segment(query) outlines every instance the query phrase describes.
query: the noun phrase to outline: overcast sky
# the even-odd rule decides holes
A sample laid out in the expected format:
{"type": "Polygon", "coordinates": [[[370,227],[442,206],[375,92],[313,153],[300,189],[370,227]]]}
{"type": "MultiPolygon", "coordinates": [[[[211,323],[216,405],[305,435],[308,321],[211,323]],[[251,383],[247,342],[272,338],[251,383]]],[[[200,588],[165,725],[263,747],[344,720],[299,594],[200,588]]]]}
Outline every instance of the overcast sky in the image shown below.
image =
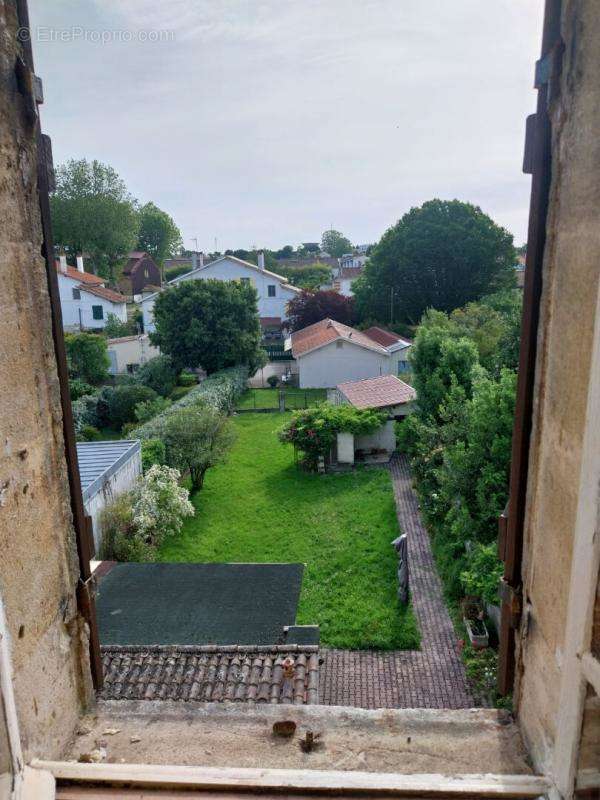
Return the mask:
{"type": "Polygon", "coordinates": [[[472,201],[512,232],[518,245],[525,240],[530,180],[521,173],[525,115],[534,112],[533,70],[541,39],[542,0],[168,0],[29,0],[36,71],[44,81],[43,129],[52,137],[55,164],[73,158],[98,159],[115,167],[140,202],[151,200],[171,214],[182,231],[187,248],[196,236],[201,250],[233,248],[272,247],[317,240],[331,224],[357,243],[373,242],[411,207],[433,197],[472,201]]]}

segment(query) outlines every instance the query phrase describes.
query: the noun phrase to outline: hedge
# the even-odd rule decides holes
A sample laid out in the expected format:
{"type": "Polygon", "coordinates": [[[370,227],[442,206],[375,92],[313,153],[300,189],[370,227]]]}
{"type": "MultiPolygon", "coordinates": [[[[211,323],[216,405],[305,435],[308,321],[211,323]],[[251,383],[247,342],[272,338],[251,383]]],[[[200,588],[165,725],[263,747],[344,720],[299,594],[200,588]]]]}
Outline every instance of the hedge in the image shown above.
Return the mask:
{"type": "Polygon", "coordinates": [[[130,432],[130,438],[143,440],[152,439],[161,439],[165,421],[169,415],[179,409],[199,403],[207,404],[224,413],[232,412],[236,401],[246,389],[248,370],[244,365],[223,370],[215,373],[193,388],[183,397],[174,403],[167,409],[143,425],[130,432]]]}

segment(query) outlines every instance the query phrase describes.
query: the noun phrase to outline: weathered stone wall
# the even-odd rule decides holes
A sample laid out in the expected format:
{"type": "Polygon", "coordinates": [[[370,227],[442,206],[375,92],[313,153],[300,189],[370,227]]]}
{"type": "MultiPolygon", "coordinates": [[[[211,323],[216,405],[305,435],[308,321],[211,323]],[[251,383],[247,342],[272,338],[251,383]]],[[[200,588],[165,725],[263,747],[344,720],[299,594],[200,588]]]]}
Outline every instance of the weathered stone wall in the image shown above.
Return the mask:
{"type": "Polygon", "coordinates": [[[40,255],[42,238],[36,187],[36,154],[33,128],[26,120],[22,96],[17,91],[14,70],[17,50],[15,2],[0,2],[0,275],[0,586],[10,629],[15,690],[25,757],[58,755],[75,724],[89,688],[85,635],[75,604],[75,588],[78,574],[64,453],[58,379],[51,332],[51,318],[44,263],[40,255]]]}
{"type": "Polygon", "coordinates": [[[593,329],[600,275],[600,61],[598,54],[600,27],[597,0],[565,0],[563,4],[562,34],[565,44],[560,95],[551,111],[553,126],[553,170],[542,302],[526,527],[524,599],[529,612],[522,634],[516,697],[520,725],[538,768],[547,767],[555,734],[567,603],[590,370],[593,329]]]}

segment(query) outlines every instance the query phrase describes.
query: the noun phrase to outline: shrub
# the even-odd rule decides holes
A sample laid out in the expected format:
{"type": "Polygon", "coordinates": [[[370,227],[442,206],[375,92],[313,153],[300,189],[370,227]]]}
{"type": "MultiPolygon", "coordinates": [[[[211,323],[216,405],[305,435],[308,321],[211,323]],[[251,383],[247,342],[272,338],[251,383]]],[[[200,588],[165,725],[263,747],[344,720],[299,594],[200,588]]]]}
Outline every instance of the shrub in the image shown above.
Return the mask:
{"type": "Polygon", "coordinates": [[[488,544],[476,543],[469,554],[468,561],[469,567],[461,572],[460,580],[465,594],[480,597],[486,603],[494,604],[498,603],[498,588],[503,569],[498,557],[497,544],[495,542],[488,544]]]}
{"type": "Polygon", "coordinates": [[[170,396],[171,400],[175,402],[186,396],[188,394],[192,387],[178,386],[172,391],[170,396]]]}
{"type": "Polygon", "coordinates": [[[134,431],[134,437],[142,440],[150,438],[162,438],[166,421],[170,415],[180,408],[200,404],[208,406],[227,414],[233,411],[236,401],[246,389],[248,370],[244,365],[222,371],[211,376],[190,390],[185,390],[186,394],[175,402],[166,410],[134,431]]]}
{"type": "Polygon", "coordinates": [[[295,412],[290,420],[279,433],[279,437],[282,442],[290,443],[304,454],[303,460],[308,469],[316,469],[319,456],[326,457],[330,451],[338,432],[348,432],[357,435],[371,433],[383,424],[386,415],[371,409],[357,409],[349,405],[334,406],[327,403],[322,403],[307,409],[295,412]]]}
{"type": "Polygon", "coordinates": [[[166,463],[166,447],[163,441],[159,439],[150,439],[141,441],[141,455],[143,472],[146,473],[154,464],[162,465],[166,463]]]}
{"type": "Polygon", "coordinates": [[[191,372],[182,371],[178,378],[178,385],[185,387],[190,387],[196,385],[198,381],[197,375],[191,372]]]}
{"type": "Polygon", "coordinates": [[[119,431],[125,423],[135,421],[135,409],[138,404],[155,399],[158,394],[148,387],[140,385],[125,385],[114,388],[108,399],[108,414],[110,425],[119,431]]]}
{"type": "Polygon", "coordinates": [[[164,435],[168,463],[184,473],[189,471],[193,490],[198,490],[202,488],[206,471],[211,467],[223,461],[235,438],[233,430],[227,417],[219,411],[207,405],[196,404],[190,407],[178,409],[166,419],[164,435]]]}
{"type": "Polygon", "coordinates": [[[71,400],[75,401],[85,395],[90,395],[94,390],[92,386],[88,383],[79,378],[69,378],[69,389],[71,400]]]}
{"type": "Polygon", "coordinates": [[[267,379],[267,382],[271,388],[275,388],[278,384],[279,380],[278,376],[274,375],[270,375],[267,379]]]}
{"type": "Polygon", "coordinates": [[[75,432],[79,436],[82,432],[84,427],[89,426],[97,428],[101,426],[97,411],[98,399],[98,394],[90,394],[81,397],[72,403],[72,409],[75,432]]]}
{"type": "Polygon", "coordinates": [[[116,390],[116,387],[110,386],[103,386],[97,395],[96,412],[98,427],[106,427],[111,425],[110,413],[110,409],[113,396],[116,390]]]}
{"type": "Polygon", "coordinates": [[[102,435],[100,431],[95,427],[90,425],[84,425],[81,430],[77,437],[79,441],[97,441],[102,439],[102,435]]]}
{"type": "Polygon", "coordinates": [[[168,396],[175,387],[177,380],[177,372],[170,357],[166,355],[160,355],[151,359],[140,367],[136,374],[136,381],[141,384],[150,388],[160,395],[164,397],[168,396]]]}
{"type": "Polygon", "coordinates": [[[185,517],[191,516],[195,513],[187,490],[179,485],[180,472],[165,466],[154,465],[140,478],[132,491],[121,495],[103,510],[101,521],[103,532],[103,558],[113,559],[121,561],[154,561],[157,550],[165,539],[179,532],[185,517]]]}
{"type": "Polygon", "coordinates": [[[115,338],[133,335],[137,334],[141,327],[138,327],[138,323],[136,317],[123,323],[115,314],[109,313],[103,329],[103,332],[107,339],[115,338]]]}
{"type": "Polygon", "coordinates": [[[70,375],[74,378],[78,378],[92,385],[96,385],[107,379],[108,375],[109,360],[105,338],[99,335],[86,333],[78,334],[65,334],[65,341],[70,375]]]}
{"type": "Polygon", "coordinates": [[[138,424],[142,424],[148,421],[171,406],[172,401],[164,397],[158,396],[152,399],[140,402],[135,406],[134,413],[138,424]]]}

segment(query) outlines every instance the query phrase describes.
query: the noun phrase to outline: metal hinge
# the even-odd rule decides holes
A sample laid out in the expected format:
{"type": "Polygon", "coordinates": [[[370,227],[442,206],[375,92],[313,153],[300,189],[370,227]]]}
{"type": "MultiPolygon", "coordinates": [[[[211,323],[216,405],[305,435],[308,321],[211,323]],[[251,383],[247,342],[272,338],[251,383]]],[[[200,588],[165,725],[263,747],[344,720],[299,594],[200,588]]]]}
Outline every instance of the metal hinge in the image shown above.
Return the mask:
{"type": "Polygon", "coordinates": [[[520,622],[522,611],[522,591],[520,586],[516,588],[512,586],[502,577],[499,587],[499,591],[502,607],[502,614],[507,613],[509,624],[512,629],[517,629],[520,622]]]}
{"type": "Polygon", "coordinates": [[[547,85],[547,105],[551,102],[558,93],[559,78],[562,70],[562,62],[565,46],[563,40],[559,39],[547,53],[540,59],[536,62],[534,86],[537,90],[547,85]]]}
{"type": "Polygon", "coordinates": [[[15,73],[18,90],[25,100],[25,109],[29,123],[33,125],[37,119],[38,114],[37,110],[37,106],[44,103],[42,80],[31,71],[22,57],[18,56],[16,60],[15,67],[15,73]]]}

